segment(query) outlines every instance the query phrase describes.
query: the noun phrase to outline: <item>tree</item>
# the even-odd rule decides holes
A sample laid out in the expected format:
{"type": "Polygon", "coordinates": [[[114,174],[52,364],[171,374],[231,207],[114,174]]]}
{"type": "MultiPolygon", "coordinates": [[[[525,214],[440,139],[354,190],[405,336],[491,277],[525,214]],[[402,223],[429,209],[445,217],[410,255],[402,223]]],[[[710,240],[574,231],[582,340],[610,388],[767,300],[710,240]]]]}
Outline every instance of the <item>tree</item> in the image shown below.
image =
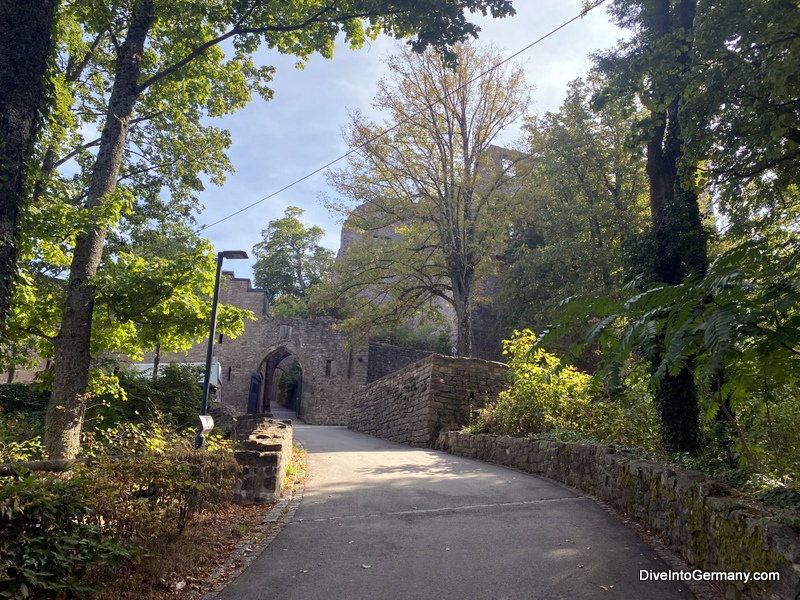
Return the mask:
{"type": "Polygon", "coordinates": [[[301,208],[290,206],[285,211],[283,218],[271,221],[262,232],[263,240],[252,249],[257,260],[253,267],[255,284],[267,290],[271,301],[284,297],[295,297],[307,300],[310,286],[320,283],[332,267],[333,252],[320,246],[318,242],[323,238],[324,230],[317,226],[306,227],[299,219],[304,212],[301,208]]]}
{"type": "MultiPolygon", "coordinates": [[[[707,394],[706,411],[709,416],[727,421],[738,439],[743,462],[752,468],[767,467],[771,475],[782,477],[796,474],[800,459],[796,443],[800,409],[796,392],[800,351],[800,315],[797,308],[800,297],[800,251],[796,238],[794,244],[775,244],[768,240],[749,240],[725,252],[713,262],[703,279],[689,279],[675,286],[656,284],[641,292],[628,289],[630,295],[622,301],[603,299],[590,304],[589,308],[598,319],[588,334],[589,341],[600,339],[603,345],[603,376],[609,389],[619,388],[623,372],[633,360],[655,360],[656,368],[652,377],[655,383],[684,368],[690,359],[694,368],[693,375],[707,394]],[[756,425],[751,432],[741,425],[737,415],[743,415],[756,425]],[[770,462],[763,466],[751,447],[760,447],[758,454],[770,462]]],[[[566,323],[574,315],[584,319],[587,309],[585,299],[566,302],[563,316],[566,323]]]]}
{"type": "MultiPolygon", "coordinates": [[[[558,111],[526,121],[531,157],[523,191],[525,205],[514,225],[509,247],[505,254],[506,267],[503,275],[501,315],[509,331],[526,327],[542,332],[556,316],[562,299],[578,294],[602,294],[617,296],[625,281],[625,246],[647,227],[647,184],[641,148],[630,142],[635,124],[642,115],[631,98],[620,98],[595,111],[591,106],[591,97],[604,83],[593,75],[588,81],[578,79],[569,85],[566,99],[558,111]]],[[[552,351],[555,339],[547,344],[552,351]]]]}
{"type": "MultiPolygon", "coordinates": [[[[161,352],[187,351],[207,334],[216,273],[213,247],[207,240],[203,239],[182,223],[163,222],[158,229],[133,230],[129,241],[114,249],[113,260],[106,260],[96,276],[96,305],[93,320],[93,352],[111,351],[122,352],[134,359],[143,359],[143,352],[155,351],[153,379],[158,379],[161,352]]],[[[253,318],[250,311],[223,304],[218,309],[217,328],[220,333],[233,338],[243,333],[245,318],[253,318]]]]}
{"type": "Polygon", "coordinates": [[[33,2],[26,0],[1,0],[0,5],[0,29],[4,33],[0,39],[0,130],[2,134],[2,148],[0,152],[0,335],[4,336],[6,319],[10,308],[12,284],[16,273],[20,239],[20,223],[26,203],[25,184],[25,165],[33,143],[36,128],[38,111],[43,109],[42,97],[45,89],[45,74],[51,49],[52,32],[57,4],[56,0],[44,0],[33,2]]]}
{"type": "MultiPolygon", "coordinates": [[[[616,0],[609,9],[619,25],[634,30],[634,36],[614,51],[597,56],[598,67],[613,81],[609,94],[635,94],[649,113],[642,132],[646,148],[646,170],[649,182],[652,237],[649,253],[653,272],[648,275],[652,280],[676,286],[689,277],[702,277],[708,268],[707,234],[703,226],[694,179],[698,168],[685,155],[681,107],[692,75],[692,57],[697,0],[616,0]]],[[[698,390],[692,374],[691,359],[684,367],[661,378],[655,400],[659,415],[665,447],[670,451],[679,451],[697,454],[700,450],[698,390]]],[[[653,369],[657,368],[661,358],[654,356],[653,369]]]]}
{"type": "MultiPolygon", "coordinates": [[[[140,156],[163,176],[172,171],[189,190],[203,187],[198,178],[199,165],[185,160],[176,147],[200,129],[208,136],[211,130],[200,125],[202,115],[219,115],[245,105],[254,90],[268,97],[271,93],[265,86],[272,69],[253,65],[250,55],[262,41],[272,48],[304,58],[316,51],[330,57],[336,35],[342,31],[352,46],[360,46],[366,39],[383,31],[401,37],[417,34],[411,45],[420,51],[431,45],[447,46],[477,32],[477,28],[467,21],[463,9],[489,11],[496,17],[514,13],[509,0],[440,0],[426,4],[363,1],[327,2],[300,0],[293,2],[274,1],[216,2],[137,0],[100,7],[90,2],[76,2],[75,20],[77,35],[69,39],[73,50],[79,46],[85,52],[68,57],[65,73],[79,64],[81,72],[91,63],[83,78],[95,85],[74,87],[72,98],[95,109],[87,113],[98,120],[101,133],[96,141],[80,144],[67,153],[84,161],[83,187],[79,193],[81,220],[70,259],[68,292],[55,345],[55,368],[52,400],[46,418],[46,445],[52,458],[73,456],[78,449],[91,354],[91,326],[96,290],[93,281],[101,261],[106,234],[118,220],[130,190],[118,189],[118,177],[132,166],[131,156],[140,156]],[[152,153],[129,147],[129,137],[137,130],[171,144],[172,154],[162,155],[163,144],[151,144],[152,153]],[[227,41],[233,44],[232,57],[226,58],[219,45],[227,41]],[[87,151],[96,146],[96,155],[87,151]]],[[[43,171],[48,174],[59,161],[49,153],[52,146],[44,152],[43,171]]],[[[213,168],[219,169],[219,146],[215,147],[213,168]]]]}
{"type": "Polygon", "coordinates": [[[345,139],[353,151],[347,168],[331,174],[330,180],[337,190],[360,205],[348,218],[348,225],[364,233],[360,243],[350,248],[338,273],[340,290],[356,303],[360,322],[397,321],[423,310],[437,310],[432,301],[448,303],[455,313],[457,325],[457,349],[461,356],[473,355],[472,315],[477,298],[477,284],[490,268],[490,257],[501,252],[510,223],[510,212],[516,204],[514,172],[523,155],[492,145],[500,133],[526,112],[529,94],[520,66],[502,65],[498,50],[465,43],[456,47],[458,66],[453,70],[436,53],[415,54],[407,51],[387,59],[391,78],[381,81],[373,106],[388,113],[390,120],[380,126],[355,113],[345,139]]]}
{"type": "Polygon", "coordinates": [[[717,210],[725,217],[727,233],[745,241],[757,236],[776,235],[783,228],[796,228],[800,214],[800,195],[797,184],[800,171],[800,82],[796,76],[800,68],[800,14],[796,2],[789,0],[733,0],[729,2],[703,2],[697,19],[695,41],[695,75],[684,102],[686,138],[692,141],[686,148],[693,162],[699,163],[713,193],[717,210]]]}

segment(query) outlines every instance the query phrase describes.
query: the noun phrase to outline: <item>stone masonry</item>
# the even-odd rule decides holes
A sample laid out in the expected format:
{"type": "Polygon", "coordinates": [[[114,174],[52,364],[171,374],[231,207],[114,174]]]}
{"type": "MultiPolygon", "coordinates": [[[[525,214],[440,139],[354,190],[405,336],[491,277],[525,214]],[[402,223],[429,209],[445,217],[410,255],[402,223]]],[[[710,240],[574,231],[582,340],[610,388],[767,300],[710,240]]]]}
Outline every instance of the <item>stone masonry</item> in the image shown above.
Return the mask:
{"type": "MultiPolygon", "coordinates": [[[[303,373],[300,417],[306,422],[316,424],[345,425],[352,395],[367,382],[368,346],[350,346],[349,337],[336,329],[336,320],[332,318],[298,319],[273,318],[265,315],[265,291],[252,287],[250,279],[235,278],[231,272],[225,272],[225,284],[220,293],[220,302],[251,310],[257,320],[246,320],[244,333],[235,339],[218,336],[213,350],[221,365],[221,402],[241,414],[246,412],[252,373],[262,373],[262,396],[276,374],[265,372],[266,365],[274,356],[293,356],[300,364],[303,373]]],[[[204,363],[207,340],[203,341],[192,348],[186,355],[178,353],[163,355],[161,363],[204,363]]],[[[152,355],[147,355],[143,362],[152,362],[152,355]]],[[[259,411],[265,408],[262,401],[259,411]]]]}
{"type": "Polygon", "coordinates": [[[548,477],[589,493],[619,510],[661,538],[696,568],[706,573],[747,573],[778,572],[781,580],[769,582],[714,582],[714,586],[722,590],[727,600],[800,600],[800,537],[790,526],[765,519],[750,507],[731,497],[726,485],[707,479],[701,472],[673,469],[655,462],[639,460],[610,446],[487,435],[476,435],[459,431],[442,431],[435,447],[452,454],[507,466],[524,472],[548,477]]]}
{"type": "Polygon", "coordinates": [[[506,377],[507,365],[478,359],[454,358],[435,354],[369,384],[354,396],[348,425],[350,429],[389,440],[421,447],[433,447],[439,433],[443,429],[461,428],[468,423],[471,412],[494,400],[507,385],[506,377]]]}
{"type": "Polygon", "coordinates": [[[233,438],[237,445],[235,455],[237,462],[242,468],[242,474],[237,478],[233,491],[234,501],[238,504],[258,504],[275,502],[279,498],[287,467],[291,463],[293,437],[291,421],[284,421],[273,419],[267,414],[237,416],[233,425],[233,438]]]}

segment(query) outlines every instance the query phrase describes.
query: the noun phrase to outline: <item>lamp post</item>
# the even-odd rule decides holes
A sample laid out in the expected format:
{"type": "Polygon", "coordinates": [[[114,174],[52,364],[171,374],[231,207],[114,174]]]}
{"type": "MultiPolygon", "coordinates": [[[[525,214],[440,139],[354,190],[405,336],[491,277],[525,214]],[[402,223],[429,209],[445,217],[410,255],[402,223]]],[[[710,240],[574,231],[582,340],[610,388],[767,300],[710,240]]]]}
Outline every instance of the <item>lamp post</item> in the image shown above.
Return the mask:
{"type": "Polygon", "coordinates": [[[214,428],[213,418],[207,414],[208,400],[210,381],[210,376],[218,306],[218,299],[221,280],[223,258],[234,259],[248,259],[246,251],[234,250],[218,252],[216,260],[217,264],[214,290],[213,294],[209,336],[202,392],[202,399],[198,434],[195,440],[195,449],[201,449],[205,442],[205,434],[210,432],[214,428]]]}

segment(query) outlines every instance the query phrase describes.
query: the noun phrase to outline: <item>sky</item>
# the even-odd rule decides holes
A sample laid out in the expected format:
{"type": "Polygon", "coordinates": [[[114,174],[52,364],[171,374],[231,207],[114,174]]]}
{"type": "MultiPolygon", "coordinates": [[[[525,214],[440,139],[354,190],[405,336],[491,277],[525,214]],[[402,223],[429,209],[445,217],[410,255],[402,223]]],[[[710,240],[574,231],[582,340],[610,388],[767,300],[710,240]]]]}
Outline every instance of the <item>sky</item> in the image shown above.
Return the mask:
{"type": "MultiPolygon", "coordinates": [[[[321,245],[335,251],[339,248],[340,223],[320,202],[321,195],[337,198],[336,192],[325,183],[324,171],[308,176],[346,153],[348,149],[342,138],[342,129],[349,121],[349,111],[359,109],[368,113],[380,78],[388,72],[381,59],[398,50],[403,43],[383,36],[358,50],[352,51],[344,44],[337,46],[332,61],[315,54],[303,69],[296,69],[297,58],[264,49],[258,52],[257,61],[277,67],[272,83],[274,98],[268,102],[257,99],[236,113],[212,122],[231,131],[232,145],[228,153],[235,170],[220,187],[209,184],[200,197],[204,209],[198,218],[199,225],[210,225],[201,233],[211,241],[216,250],[244,250],[252,257],[248,260],[225,261],[224,270],[234,270],[236,277],[252,277],[253,248],[262,238],[261,232],[270,221],[283,217],[287,206],[296,206],[306,211],[301,219],[307,226],[317,225],[327,231],[321,245]],[[268,196],[273,196],[218,224],[212,224],[268,196]],[[301,178],[306,178],[300,183],[277,193],[301,178]]],[[[525,67],[527,83],[535,87],[529,114],[538,115],[557,110],[565,97],[568,82],[585,75],[591,67],[590,52],[614,46],[624,33],[610,22],[601,6],[529,49],[514,60],[525,67]]],[[[479,42],[491,42],[506,56],[516,53],[580,13],[580,0],[554,2],[517,0],[513,3],[518,15],[510,18],[494,19],[473,15],[469,20],[480,24],[479,42]]],[[[339,161],[333,168],[345,167],[346,161],[339,161]]],[[[499,140],[510,144],[513,139],[499,140]]]]}

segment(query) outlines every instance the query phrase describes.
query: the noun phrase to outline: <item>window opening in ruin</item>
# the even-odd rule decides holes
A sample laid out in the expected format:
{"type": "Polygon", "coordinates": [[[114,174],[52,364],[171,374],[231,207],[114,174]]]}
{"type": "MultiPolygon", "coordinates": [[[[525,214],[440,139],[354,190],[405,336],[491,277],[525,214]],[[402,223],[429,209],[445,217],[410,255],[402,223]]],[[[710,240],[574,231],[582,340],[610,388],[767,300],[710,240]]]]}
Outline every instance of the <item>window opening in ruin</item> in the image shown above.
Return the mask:
{"type": "Polygon", "coordinates": [[[232,366],[231,368],[229,365],[227,373],[227,380],[230,381],[231,379],[232,366]]]}
{"type": "Polygon", "coordinates": [[[332,360],[326,360],[325,375],[327,376],[331,376],[332,366],[332,360]]]}

